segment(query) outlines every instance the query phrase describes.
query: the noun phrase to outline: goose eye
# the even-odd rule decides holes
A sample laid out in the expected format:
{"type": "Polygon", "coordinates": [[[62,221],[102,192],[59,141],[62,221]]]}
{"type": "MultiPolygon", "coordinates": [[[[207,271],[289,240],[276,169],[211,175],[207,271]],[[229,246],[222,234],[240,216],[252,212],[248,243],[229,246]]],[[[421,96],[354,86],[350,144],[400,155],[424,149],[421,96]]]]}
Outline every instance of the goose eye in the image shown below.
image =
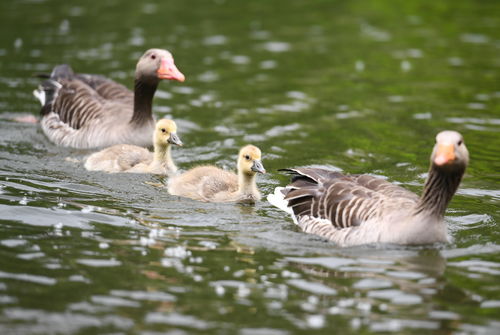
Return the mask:
{"type": "Polygon", "coordinates": [[[157,55],[153,54],[149,57],[154,60],[155,58],[156,60],[156,56],[157,55]]]}
{"type": "Polygon", "coordinates": [[[459,146],[462,145],[463,141],[461,139],[458,143],[459,146]]]}
{"type": "Polygon", "coordinates": [[[167,129],[163,128],[160,130],[164,133],[167,131],[165,130],[167,129]]]}
{"type": "Polygon", "coordinates": [[[250,156],[249,155],[245,155],[244,157],[246,160],[250,160],[250,156]]]}

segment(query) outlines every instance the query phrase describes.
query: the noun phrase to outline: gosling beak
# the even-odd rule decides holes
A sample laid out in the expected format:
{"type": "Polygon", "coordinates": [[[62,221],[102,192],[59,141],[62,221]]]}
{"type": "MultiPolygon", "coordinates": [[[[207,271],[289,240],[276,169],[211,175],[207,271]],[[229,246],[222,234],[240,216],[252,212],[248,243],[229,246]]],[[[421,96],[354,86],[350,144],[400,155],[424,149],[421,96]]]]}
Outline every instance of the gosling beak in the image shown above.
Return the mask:
{"type": "Polygon", "coordinates": [[[252,165],[251,170],[258,173],[262,173],[265,174],[266,172],[266,171],[261,161],[259,160],[254,160],[252,165]]]}
{"type": "Polygon", "coordinates": [[[178,80],[176,81],[184,82],[185,78],[185,77],[177,68],[174,63],[174,62],[173,58],[162,58],[161,61],[160,67],[157,71],[157,75],[159,79],[178,80]]]}
{"type": "Polygon", "coordinates": [[[437,147],[436,153],[434,159],[434,164],[438,166],[442,166],[450,163],[454,161],[456,156],[455,157],[455,152],[454,145],[452,144],[438,144],[437,147]]]}
{"type": "Polygon", "coordinates": [[[167,141],[168,143],[180,146],[184,145],[183,144],[183,143],[177,135],[176,133],[170,133],[170,135],[167,141]]]}

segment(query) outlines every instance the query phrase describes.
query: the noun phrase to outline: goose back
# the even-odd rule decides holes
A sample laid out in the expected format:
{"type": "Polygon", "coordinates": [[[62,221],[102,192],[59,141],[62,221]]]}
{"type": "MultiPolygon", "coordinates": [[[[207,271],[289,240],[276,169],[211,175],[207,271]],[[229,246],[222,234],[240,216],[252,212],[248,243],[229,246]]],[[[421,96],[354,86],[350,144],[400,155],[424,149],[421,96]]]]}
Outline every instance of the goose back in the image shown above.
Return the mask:
{"type": "Polygon", "coordinates": [[[292,210],[295,217],[299,219],[308,216],[328,220],[331,226],[339,229],[358,226],[371,219],[383,216],[385,212],[389,211],[395,208],[412,208],[418,201],[418,196],[396,185],[390,183],[382,179],[367,175],[347,175],[331,170],[315,168],[297,168],[282,170],[292,175],[292,182],[287,188],[283,189],[284,199],[292,210]]]}
{"type": "Polygon", "coordinates": [[[292,181],[288,186],[276,188],[273,194],[268,195],[269,202],[292,215],[294,222],[305,232],[316,234],[331,240],[342,246],[372,243],[423,244],[449,241],[446,224],[443,218],[447,206],[458,188],[469,161],[469,154],[461,134],[455,131],[446,130],[437,134],[436,141],[430,159],[429,173],[421,198],[397,185],[392,184],[380,178],[367,175],[347,175],[325,169],[307,168],[284,169],[292,176],[292,181]]]}
{"type": "Polygon", "coordinates": [[[75,77],[89,86],[94,89],[97,94],[104,99],[109,100],[120,100],[131,104],[133,101],[133,92],[131,91],[123,85],[115,82],[105,77],[100,75],[90,74],[79,74],[75,77]]]}
{"type": "MultiPolygon", "coordinates": [[[[88,75],[80,76],[73,75],[71,70],[61,75],[62,70],[57,68],[53,71],[58,75],[43,82],[39,88],[45,98],[41,111],[42,116],[41,125],[43,132],[56,144],[69,147],[81,148],[104,147],[119,143],[128,143],[141,146],[148,146],[152,144],[150,135],[154,128],[154,121],[152,116],[143,123],[135,126],[133,133],[130,123],[123,120],[131,120],[133,115],[133,93],[124,87],[109,80],[88,75]]],[[[61,68],[70,70],[69,66],[65,65],[61,68]]]]}
{"type": "Polygon", "coordinates": [[[294,221],[302,231],[324,237],[336,243],[340,246],[347,246],[370,243],[387,243],[412,244],[446,242],[448,238],[444,222],[438,218],[421,215],[412,215],[420,200],[418,196],[396,185],[391,184],[382,179],[368,175],[345,175],[341,173],[324,169],[310,168],[284,169],[292,175],[292,183],[283,188],[276,188],[275,193],[268,196],[268,201],[291,214],[294,221]]]}

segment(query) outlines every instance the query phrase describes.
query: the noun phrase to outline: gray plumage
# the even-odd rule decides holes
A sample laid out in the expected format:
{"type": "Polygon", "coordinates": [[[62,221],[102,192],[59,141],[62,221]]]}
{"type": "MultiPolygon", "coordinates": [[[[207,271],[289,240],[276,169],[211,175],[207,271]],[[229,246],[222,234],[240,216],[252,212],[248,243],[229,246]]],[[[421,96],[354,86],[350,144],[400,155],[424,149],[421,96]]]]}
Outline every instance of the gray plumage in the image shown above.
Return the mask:
{"type": "Polygon", "coordinates": [[[437,135],[435,147],[431,156],[431,164],[428,177],[421,197],[399,186],[390,183],[382,179],[367,175],[347,175],[329,170],[309,167],[289,169],[283,169],[292,176],[292,182],[286,188],[278,188],[267,197],[271,203],[291,214],[295,222],[303,231],[325,237],[343,246],[372,243],[421,244],[448,241],[446,226],[443,217],[447,206],[459,185],[468,162],[469,156],[461,135],[453,131],[443,131],[437,135]]]}
{"type": "Polygon", "coordinates": [[[154,128],[154,122],[152,114],[152,100],[158,84],[161,79],[171,79],[184,81],[184,77],[175,66],[171,55],[168,51],[159,49],[149,49],[139,60],[136,67],[134,93],[124,86],[102,76],[85,74],[75,74],[68,65],[60,65],[55,67],[48,79],[44,81],[34,93],[42,104],[41,115],[41,127],[48,138],[57,145],[78,148],[86,148],[103,147],[121,143],[148,146],[152,145],[151,134],[154,128]]]}

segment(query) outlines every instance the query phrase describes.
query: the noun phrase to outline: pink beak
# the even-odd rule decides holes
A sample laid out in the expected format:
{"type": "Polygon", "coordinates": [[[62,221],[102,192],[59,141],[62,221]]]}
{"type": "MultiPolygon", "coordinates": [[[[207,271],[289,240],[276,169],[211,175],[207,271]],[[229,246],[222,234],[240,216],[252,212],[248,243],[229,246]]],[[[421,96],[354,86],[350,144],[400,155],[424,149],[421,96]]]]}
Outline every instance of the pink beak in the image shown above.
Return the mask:
{"type": "Polygon", "coordinates": [[[185,77],[176,67],[172,58],[162,58],[160,67],[157,71],[157,76],[161,79],[176,80],[181,82],[185,82],[185,77]]]}

